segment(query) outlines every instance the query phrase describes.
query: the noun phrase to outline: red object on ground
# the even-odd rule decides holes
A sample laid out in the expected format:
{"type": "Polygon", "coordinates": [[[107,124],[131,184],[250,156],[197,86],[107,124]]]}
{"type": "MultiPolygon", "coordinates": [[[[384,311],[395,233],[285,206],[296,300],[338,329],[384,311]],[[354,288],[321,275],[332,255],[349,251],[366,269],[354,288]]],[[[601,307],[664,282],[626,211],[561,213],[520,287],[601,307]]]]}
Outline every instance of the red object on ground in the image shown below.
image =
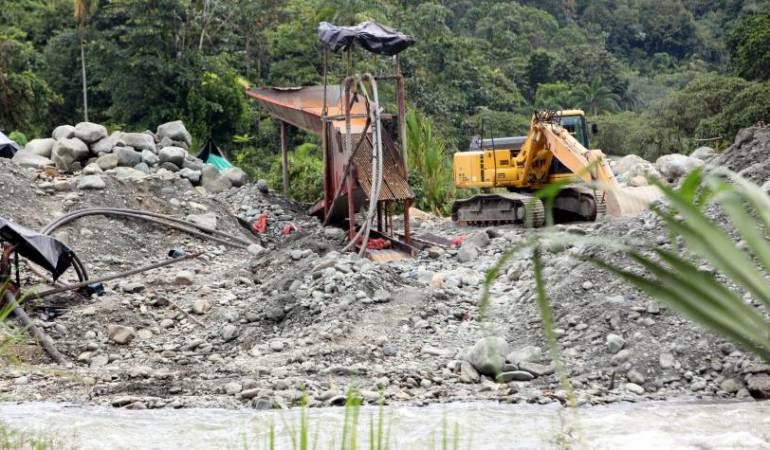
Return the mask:
{"type": "Polygon", "coordinates": [[[267,213],[262,213],[252,225],[252,229],[256,232],[261,234],[267,232],[267,217],[268,217],[267,213]]]}
{"type": "Polygon", "coordinates": [[[293,223],[290,222],[285,224],[281,231],[282,236],[287,236],[293,232],[295,231],[301,234],[302,230],[303,229],[299,226],[293,223]]]}
{"type": "Polygon", "coordinates": [[[456,238],[451,241],[450,247],[456,247],[462,244],[470,235],[471,234],[468,235],[460,236],[456,238]]]}
{"type": "MultiPolygon", "coordinates": [[[[390,243],[386,239],[380,238],[370,238],[367,242],[367,249],[375,250],[379,250],[383,249],[390,248],[390,243]]],[[[360,247],[363,242],[363,237],[360,237],[357,242],[357,245],[360,247]]]]}

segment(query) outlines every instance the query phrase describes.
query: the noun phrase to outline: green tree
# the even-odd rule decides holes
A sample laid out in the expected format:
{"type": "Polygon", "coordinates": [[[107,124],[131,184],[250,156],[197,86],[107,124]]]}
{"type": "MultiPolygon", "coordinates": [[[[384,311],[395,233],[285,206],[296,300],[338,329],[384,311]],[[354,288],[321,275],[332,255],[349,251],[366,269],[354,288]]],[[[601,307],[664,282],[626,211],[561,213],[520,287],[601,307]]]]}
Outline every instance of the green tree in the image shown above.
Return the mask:
{"type": "Polygon", "coordinates": [[[732,64],[738,74],[743,77],[752,80],[770,80],[770,11],[742,19],[730,32],[726,41],[732,57],[732,64]]]}
{"type": "Polygon", "coordinates": [[[606,112],[613,112],[619,110],[620,97],[616,94],[598,78],[594,78],[590,84],[581,84],[576,86],[571,89],[572,104],[584,110],[591,115],[596,115],[606,112]]]}

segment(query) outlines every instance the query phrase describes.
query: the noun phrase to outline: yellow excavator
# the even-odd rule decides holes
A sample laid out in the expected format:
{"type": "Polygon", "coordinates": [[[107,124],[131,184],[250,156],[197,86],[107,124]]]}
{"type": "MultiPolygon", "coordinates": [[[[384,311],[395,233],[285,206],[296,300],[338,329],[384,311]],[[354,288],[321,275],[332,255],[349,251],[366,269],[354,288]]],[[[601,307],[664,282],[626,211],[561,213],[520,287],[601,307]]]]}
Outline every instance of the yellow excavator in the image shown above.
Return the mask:
{"type": "Polygon", "coordinates": [[[593,221],[605,213],[616,216],[637,214],[648,207],[649,203],[661,197],[660,191],[652,186],[629,188],[620,186],[604,154],[599,150],[589,150],[588,129],[584,111],[578,110],[535,112],[527,136],[492,139],[479,139],[472,142],[470,151],[454,153],[453,167],[455,187],[481,189],[484,193],[453,202],[452,219],[462,224],[487,225],[510,223],[538,227],[546,223],[543,203],[534,195],[536,191],[563,180],[574,180],[558,192],[553,204],[553,214],[555,222],[593,221]]]}

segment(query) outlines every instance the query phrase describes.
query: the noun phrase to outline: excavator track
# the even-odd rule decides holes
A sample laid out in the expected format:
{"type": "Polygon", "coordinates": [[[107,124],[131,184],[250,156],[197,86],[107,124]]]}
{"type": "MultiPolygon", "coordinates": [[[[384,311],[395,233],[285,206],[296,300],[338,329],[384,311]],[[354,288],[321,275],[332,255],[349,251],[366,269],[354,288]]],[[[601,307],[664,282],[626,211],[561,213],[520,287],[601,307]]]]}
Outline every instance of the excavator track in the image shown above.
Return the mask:
{"type": "Polygon", "coordinates": [[[545,212],[543,204],[538,198],[528,194],[511,192],[498,194],[480,194],[467,199],[455,201],[452,208],[452,217],[455,222],[466,225],[487,226],[491,225],[514,224],[530,227],[542,227],[545,222],[545,212]]]}

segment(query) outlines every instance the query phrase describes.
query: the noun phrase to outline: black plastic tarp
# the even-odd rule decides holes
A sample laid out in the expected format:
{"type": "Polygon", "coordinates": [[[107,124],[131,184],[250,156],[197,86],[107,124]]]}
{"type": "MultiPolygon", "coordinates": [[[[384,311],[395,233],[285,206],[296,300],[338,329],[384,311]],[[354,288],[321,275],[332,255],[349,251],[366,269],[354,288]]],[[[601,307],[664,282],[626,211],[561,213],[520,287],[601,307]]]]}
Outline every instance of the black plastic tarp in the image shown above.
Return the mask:
{"type": "Polygon", "coordinates": [[[53,237],[47,236],[13,223],[0,216],[0,239],[16,247],[15,251],[20,255],[39,265],[50,272],[55,280],[71,266],[73,258],[73,253],[68,247],[53,237]]]}
{"type": "Polygon", "coordinates": [[[20,148],[18,144],[10,139],[4,134],[0,131],[0,157],[7,158],[12,158],[15,154],[20,148]]]}
{"type": "Polygon", "coordinates": [[[371,21],[367,21],[354,26],[342,27],[325,22],[320,23],[318,29],[319,38],[323,44],[333,52],[344,50],[356,45],[373,53],[391,56],[398,54],[415,43],[415,38],[371,21]]]}

